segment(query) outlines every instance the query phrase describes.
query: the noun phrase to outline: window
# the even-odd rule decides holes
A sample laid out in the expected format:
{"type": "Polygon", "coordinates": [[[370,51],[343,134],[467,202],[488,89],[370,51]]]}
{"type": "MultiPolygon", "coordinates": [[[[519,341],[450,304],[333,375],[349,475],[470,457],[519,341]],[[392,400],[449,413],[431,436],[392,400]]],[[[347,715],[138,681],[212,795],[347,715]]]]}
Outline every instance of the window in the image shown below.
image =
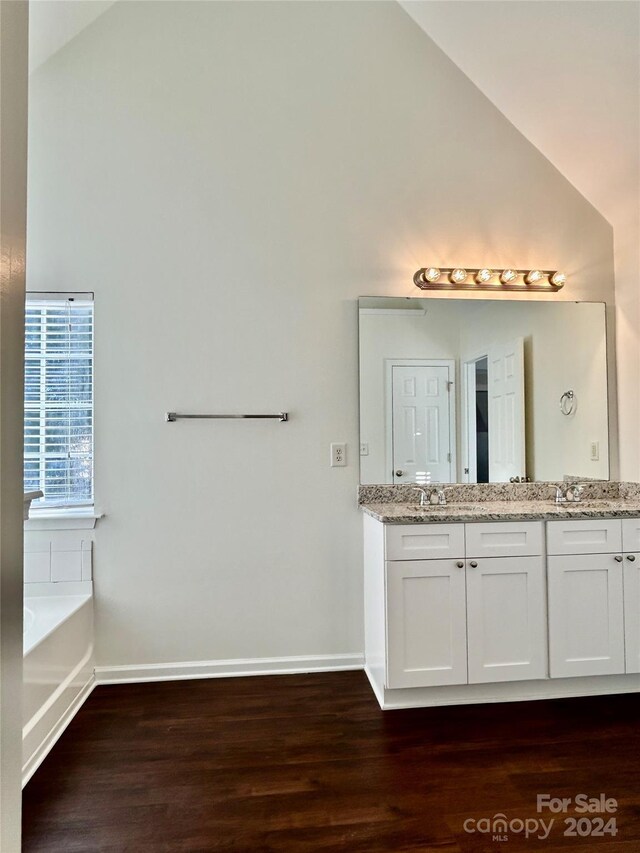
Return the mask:
{"type": "Polygon", "coordinates": [[[93,298],[91,294],[29,293],[27,297],[25,339],[25,396],[24,491],[42,490],[45,497],[33,503],[33,508],[86,506],[93,504],[93,298]]]}

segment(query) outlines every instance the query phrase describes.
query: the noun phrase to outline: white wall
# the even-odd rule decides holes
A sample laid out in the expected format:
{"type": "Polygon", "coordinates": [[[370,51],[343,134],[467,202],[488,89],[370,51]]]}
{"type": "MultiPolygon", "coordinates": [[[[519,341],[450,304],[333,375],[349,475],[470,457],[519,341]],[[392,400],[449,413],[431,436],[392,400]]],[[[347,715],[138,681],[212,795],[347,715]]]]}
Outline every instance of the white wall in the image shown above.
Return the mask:
{"type": "Polygon", "coordinates": [[[27,59],[28,3],[0,3],[0,339],[0,722],[0,850],[4,853],[16,853],[20,850],[22,742],[22,527],[22,427],[26,210],[27,124],[27,59]]]}
{"type": "Polygon", "coordinates": [[[92,289],[96,292],[97,501],[107,515],[96,530],[97,654],[102,665],[269,656],[346,653],[362,651],[361,520],[356,506],[358,425],[357,296],[414,294],[413,271],[426,263],[565,268],[571,277],[561,299],[613,300],[611,229],[602,218],[495,109],[394,2],[304,3],[117,3],[34,74],[31,85],[29,256],[30,289],[92,289]],[[217,411],[290,411],[290,423],[206,422],[164,424],[165,410],[217,411]],[[349,442],[349,467],[328,468],[330,441],[349,442]]]}

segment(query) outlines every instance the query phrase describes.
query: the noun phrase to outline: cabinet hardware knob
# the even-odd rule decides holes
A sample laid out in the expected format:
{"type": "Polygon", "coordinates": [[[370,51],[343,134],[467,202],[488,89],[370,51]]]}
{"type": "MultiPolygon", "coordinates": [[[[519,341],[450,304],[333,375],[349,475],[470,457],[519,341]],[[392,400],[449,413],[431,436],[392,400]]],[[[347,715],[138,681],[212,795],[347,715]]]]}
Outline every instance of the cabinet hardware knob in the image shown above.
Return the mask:
{"type": "Polygon", "coordinates": [[[478,563],[475,561],[471,561],[470,563],[470,567],[472,568],[476,568],[478,567],[478,563]]]}
{"type": "Polygon", "coordinates": [[[399,469],[395,471],[395,476],[399,476],[397,477],[403,476],[404,472],[403,470],[399,469]]]}
{"type": "Polygon", "coordinates": [[[464,562],[460,561],[459,560],[456,564],[457,567],[459,568],[463,568],[464,566],[464,562]]]}
{"type": "Polygon", "coordinates": [[[636,555],[630,554],[628,555],[627,556],[627,560],[631,561],[631,562],[635,561],[636,557],[634,556],[636,555]]]}
{"type": "Polygon", "coordinates": [[[616,562],[622,562],[623,558],[622,556],[618,555],[616,555],[614,559],[615,559],[616,562]]]}

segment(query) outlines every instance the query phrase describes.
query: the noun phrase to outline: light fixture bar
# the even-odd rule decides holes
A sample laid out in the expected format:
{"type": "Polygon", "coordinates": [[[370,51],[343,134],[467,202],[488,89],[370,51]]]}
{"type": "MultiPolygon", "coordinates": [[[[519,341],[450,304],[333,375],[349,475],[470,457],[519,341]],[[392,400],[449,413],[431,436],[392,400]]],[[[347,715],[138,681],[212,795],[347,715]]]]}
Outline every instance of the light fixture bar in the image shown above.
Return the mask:
{"type": "Polygon", "coordinates": [[[567,276],[556,270],[526,270],[513,268],[497,269],[461,267],[426,267],[418,270],[413,277],[415,285],[422,290],[432,290],[455,291],[460,290],[502,292],[508,291],[524,293],[533,292],[558,292],[564,285],[567,276]]]}

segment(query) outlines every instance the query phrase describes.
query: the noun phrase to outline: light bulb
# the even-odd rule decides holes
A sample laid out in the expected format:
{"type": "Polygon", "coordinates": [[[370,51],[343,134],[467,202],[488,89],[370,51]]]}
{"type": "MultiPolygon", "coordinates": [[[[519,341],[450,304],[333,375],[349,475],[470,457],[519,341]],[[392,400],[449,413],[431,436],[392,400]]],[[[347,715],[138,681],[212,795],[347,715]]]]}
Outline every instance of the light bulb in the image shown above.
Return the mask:
{"type": "Polygon", "coordinates": [[[431,267],[423,270],[422,276],[423,280],[431,283],[435,282],[439,279],[441,274],[440,269],[431,267]]]}
{"type": "Polygon", "coordinates": [[[454,284],[461,284],[467,279],[468,275],[467,270],[460,268],[456,268],[451,271],[449,278],[450,282],[454,284]]]}
{"type": "Polygon", "coordinates": [[[491,279],[493,272],[489,269],[479,269],[475,276],[475,280],[477,284],[481,284],[486,283],[491,279]]]}
{"type": "Polygon", "coordinates": [[[565,274],[561,272],[557,271],[551,275],[549,280],[551,284],[559,288],[561,288],[565,283],[567,278],[565,274]]]}
{"type": "Polygon", "coordinates": [[[543,272],[539,270],[532,270],[527,273],[525,280],[526,284],[531,285],[536,283],[540,281],[543,277],[543,272]]]}
{"type": "Polygon", "coordinates": [[[503,284],[507,284],[511,283],[516,280],[518,274],[517,270],[511,269],[506,269],[502,271],[500,276],[500,280],[503,284]]]}

